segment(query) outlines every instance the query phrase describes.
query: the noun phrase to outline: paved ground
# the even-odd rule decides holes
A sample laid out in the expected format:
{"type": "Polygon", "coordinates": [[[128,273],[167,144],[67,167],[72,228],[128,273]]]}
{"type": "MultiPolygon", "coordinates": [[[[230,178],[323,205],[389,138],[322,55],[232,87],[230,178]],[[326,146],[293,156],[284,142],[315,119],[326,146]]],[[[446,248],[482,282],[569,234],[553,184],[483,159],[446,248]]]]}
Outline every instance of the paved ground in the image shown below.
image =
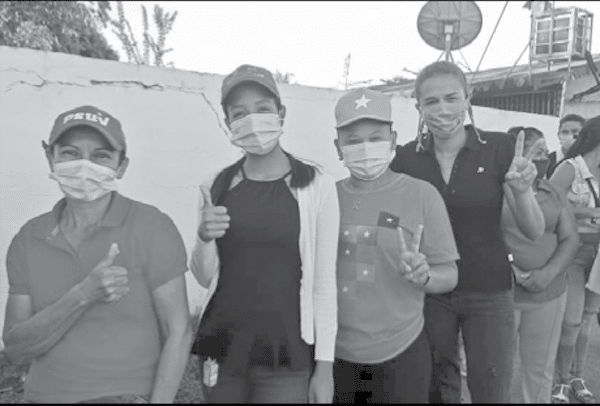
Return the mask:
{"type": "MultiPolygon", "coordinates": [[[[592,339],[589,350],[584,378],[589,389],[600,399],[600,326],[596,323],[593,328],[592,339]]],[[[520,382],[520,376],[519,365],[517,362],[515,365],[514,377],[515,376],[513,387],[511,389],[511,403],[522,403],[522,398],[519,391],[518,382],[520,382]]],[[[471,403],[470,396],[465,379],[463,377],[462,396],[462,403],[471,403]]],[[[578,401],[573,398],[571,398],[572,403],[579,403],[578,401]]]]}

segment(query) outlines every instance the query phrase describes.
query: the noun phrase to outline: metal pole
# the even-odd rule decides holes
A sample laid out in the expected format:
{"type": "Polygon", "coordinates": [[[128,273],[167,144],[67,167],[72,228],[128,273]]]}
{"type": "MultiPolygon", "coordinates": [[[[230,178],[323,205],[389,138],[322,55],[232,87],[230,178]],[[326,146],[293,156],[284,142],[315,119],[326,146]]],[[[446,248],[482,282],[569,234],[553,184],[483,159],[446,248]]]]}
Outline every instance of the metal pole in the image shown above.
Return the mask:
{"type": "Polygon", "coordinates": [[[508,0],[505,3],[501,13],[498,19],[486,46],[483,52],[481,57],[474,74],[473,75],[471,79],[471,83],[473,83],[474,79],[478,72],[484,57],[487,51],[493,37],[504,13],[508,5],[508,0]]]}
{"type": "Polygon", "coordinates": [[[509,71],[506,75],[503,81],[504,83],[507,80],[522,57],[525,52],[530,46],[531,42],[529,42],[523,50],[522,52],[509,71]]]}
{"type": "MultiPolygon", "coordinates": [[[[533,49],[534,39],[537,31],[535,27],[534,10],[532,6],[530,16],[530,40],[528,45],[529,47],[529,55],[528,72],[528,76],[529,84],[533,83],[532,82],[532,65],[533,49]]],[[[537,44],[537,39],[536,42],[537,44]]]]}

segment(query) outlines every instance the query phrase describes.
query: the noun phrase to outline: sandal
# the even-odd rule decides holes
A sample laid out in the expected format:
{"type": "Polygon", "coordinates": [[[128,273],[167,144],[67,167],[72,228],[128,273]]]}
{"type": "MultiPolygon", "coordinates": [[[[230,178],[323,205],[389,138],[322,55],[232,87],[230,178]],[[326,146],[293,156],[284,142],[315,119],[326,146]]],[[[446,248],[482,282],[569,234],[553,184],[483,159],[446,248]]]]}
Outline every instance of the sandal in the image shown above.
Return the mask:
{"type": "Polygon", "coordinates": [[[570,387],[573,392],[576,399],[582,403],[587,404],[592,404],[596,403],[596,399],[593,393],[587,388],[583,379],[581,378],[573,378],[570,382],[570,387]]]}
{"type": "Polygon", "coordinates": [[[565,384],[558,384],[554,386],[552,391],[551,402],[553,404],[569,404],[570,402],[569,396],[570,386],[565,384]]]}

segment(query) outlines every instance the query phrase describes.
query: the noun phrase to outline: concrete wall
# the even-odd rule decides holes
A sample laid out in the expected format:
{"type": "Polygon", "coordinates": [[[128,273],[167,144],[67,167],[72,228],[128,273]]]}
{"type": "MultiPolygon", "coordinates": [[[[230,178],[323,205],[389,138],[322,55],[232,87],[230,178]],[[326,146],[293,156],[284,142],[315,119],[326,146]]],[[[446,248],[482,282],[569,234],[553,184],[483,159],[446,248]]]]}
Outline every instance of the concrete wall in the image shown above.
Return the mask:
{"type": "MultiPolygon", "coordinates": [[[[230,144],[226,136],[219,99],[222,76],[169,69],[140,66],[55,53],[0,47],[0,328],[3,324],[7,289],[5,257],[9,242],[27,220],[49,210],[62,195],[56,183],[48,178],[48,168],[41,145],[41,140],[47,140],[54,119],[62,112],[80,105],[91,104],[114,114],[122,123],[127,139],[131,164],[120,185],[120,191],[127,196],[156,206],[170,216],[178,227],[190,252],[193,246],[197,220],[198,185],[206,174],[225,166],[241,156],[240,152],[230,144]]],[[[280,91],[288,112],[281,142],[288,151],[318,163],[339,180],[347,174],[334,149],[334,106],[342,91],[296,85],[280,85],[280,91]]],[[[514,125],[535,125],[547,133],[556,133],[557,118],[475,107],[477,126],[488,129],[505,130],[514,125]]],[[[414,138],[417,122],[414,100],[396,97],[392,100],[395,126],[402,144],[414,138]]],[[[204,293],[188,271],[188,291],[192,309],[200,303],[204,293]]]]}

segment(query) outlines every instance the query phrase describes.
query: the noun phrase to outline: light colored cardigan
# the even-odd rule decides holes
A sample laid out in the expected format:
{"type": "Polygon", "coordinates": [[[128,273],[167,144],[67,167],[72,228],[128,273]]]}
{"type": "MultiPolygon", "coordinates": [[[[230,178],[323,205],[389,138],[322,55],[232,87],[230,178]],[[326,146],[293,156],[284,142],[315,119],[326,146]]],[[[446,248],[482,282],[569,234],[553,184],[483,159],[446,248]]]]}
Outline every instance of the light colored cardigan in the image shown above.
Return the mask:
{"type": "MultiPolygon", "coordinates": [[[[315,344],[315,360],[333,361],[337,329],[337,299],[336,266],[340,217],[336,185],[334,179],[317,168],[315,178],[309,185],[301,189],[289,188],[298,202],[300,218],[299,248],[301,259],[302,275],[300,283],[300,317],[301,337],[309,345],[315,344]]],[[[200,285],[209,290],[202,307],[203,312],[215,289],[217,284],[220,264],[215,240],[205,243],[196,235],[196,244],[191,255],[190,269],[200,285]]],[[[200,225],[205,192],[210,197],[210,188],[217,174],[215,174],[207,179],[200,187],[204,192],[199,193],[198,217],[200,225]]],[[[242,177],[237,173],[232,182],[234,186],[242,177]]]]}

